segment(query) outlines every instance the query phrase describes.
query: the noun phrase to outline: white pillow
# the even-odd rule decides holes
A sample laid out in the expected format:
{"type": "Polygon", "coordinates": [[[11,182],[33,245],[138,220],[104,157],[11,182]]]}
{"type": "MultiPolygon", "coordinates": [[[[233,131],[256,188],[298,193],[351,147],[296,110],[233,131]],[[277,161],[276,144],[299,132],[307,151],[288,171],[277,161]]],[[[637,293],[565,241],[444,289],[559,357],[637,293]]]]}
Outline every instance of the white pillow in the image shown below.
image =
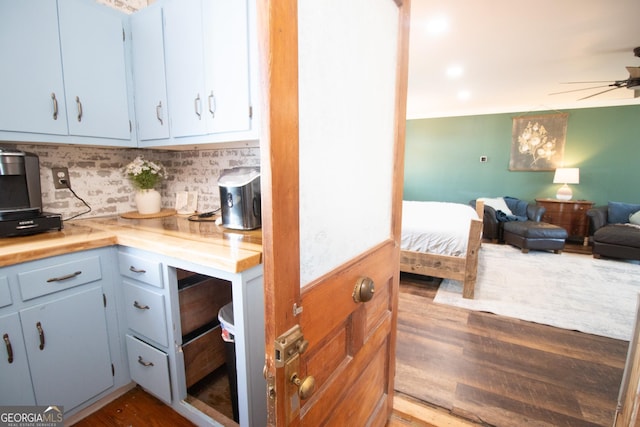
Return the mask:
{"type": "Polygon", "coordinates": [[[492,207],[496,211],[500,210],[507,215],[513,215],[511,211],[502,197],[492,198],[483,198],[485,197],[476,199],[479,201],[483,201],[485,205],[492,207]]]}
{"type": "Polygon", "coordinates": [[[637,211],[629,216],[629,221],[631,224],[640,225],[640,211],[637,211]]]}

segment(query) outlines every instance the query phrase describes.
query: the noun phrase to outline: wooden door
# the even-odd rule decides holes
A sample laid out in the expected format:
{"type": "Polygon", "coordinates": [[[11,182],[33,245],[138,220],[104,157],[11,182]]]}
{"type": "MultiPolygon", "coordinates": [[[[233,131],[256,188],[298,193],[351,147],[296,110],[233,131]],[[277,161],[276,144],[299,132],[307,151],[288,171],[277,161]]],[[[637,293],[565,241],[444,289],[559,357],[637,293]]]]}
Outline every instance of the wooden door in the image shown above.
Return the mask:
{"type": "Polygon", "coordinates": [[[399,243],[403,173],[409,1],[367,0],[300,2],[293,0],[258,1],[258,12],[263,113],[261,142],[266,331],[266,372],[269,425],[363,425],[384,426],[392,408],[397,297],[399,274],[399,243]],[[369,277],[376,289],[368,303],[353,300],[358,280],[369,277]]]}
{"type": "Polygon", "coordinates": [[[640,425],[640,419],[639,415],[640,407],[640,293],[637,298],[636,315],[634,326],[628,350],[626,362],[619,394],[615,417],[613,427],[627,427],[632,426],[636,427],[640,425]]]}

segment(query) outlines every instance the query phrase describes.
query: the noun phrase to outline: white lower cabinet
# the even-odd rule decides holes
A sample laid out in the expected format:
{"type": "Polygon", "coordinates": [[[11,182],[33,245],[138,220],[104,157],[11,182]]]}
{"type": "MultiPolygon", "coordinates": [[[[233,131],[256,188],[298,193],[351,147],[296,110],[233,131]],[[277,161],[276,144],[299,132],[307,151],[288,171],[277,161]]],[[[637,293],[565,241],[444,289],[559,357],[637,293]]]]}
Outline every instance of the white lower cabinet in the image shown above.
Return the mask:
{"type": "Polygon", "coordinates": [[[0,384],[4,384],[0,389],[0,405],[35,405],[35,399],[32,386],[31,387],[29,367],[20,323],[19,315],[15,313],[0,317],[0,334],[3,340],[2,345],[3,350],[0,353],[0,384]]]}
{"type": "Polygon", "coordinates": [[[232,301],[234,307],[236,379],[237,385],[238,421],[240,426],[261,426],[267,424],[266,382],[262,373],[264,364],[264,301],[262,264],[236,274],[206,266],[121,245],[118,249],[118,259],[126,324],[123,339],[126,343],[127,357],[131,379],[197,425],[222,425],[231,415],[223,416],[213,405],[203,410],[209,404],[190,394],[191,387],[197,389],[211,385],[212,374],[226,362],[225,347],[218,322],[218,309],[232,301]]]}
{"type": "Polygon", "coordinates": [[[65,410],[74,408],[89,398],[97,395],[113,386],[112,369],[102,290],[99,284],[62,298],[19,311],[37,405],[63,405],[65,410]]]}
{"type": "Polygon", "coordinates": [[[0,295],[5,295],[0,306],[0,335],[3,341],[0,356],[0,405],[59,405],[64,407],[65,417],[75,413],[129,382],[129,373],[124,361],[124,354],[118,334],[116,299],[113,290],[114,275],[111,268],[115,261],[114,248],[102,248],[33,261],[0,268],[0,295]]]}

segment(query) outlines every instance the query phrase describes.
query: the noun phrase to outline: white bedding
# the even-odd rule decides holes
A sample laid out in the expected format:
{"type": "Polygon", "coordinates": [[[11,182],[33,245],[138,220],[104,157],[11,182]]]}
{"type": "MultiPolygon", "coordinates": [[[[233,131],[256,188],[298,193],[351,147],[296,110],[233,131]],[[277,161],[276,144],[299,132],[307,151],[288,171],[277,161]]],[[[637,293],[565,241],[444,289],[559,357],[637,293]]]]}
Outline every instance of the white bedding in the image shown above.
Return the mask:
{"type": "Polygon", "coordinates": [[[460,256],[465,255],[469,234],[469,230],[471,219],[479,219],[478,215],[473,208],[467,205],[457,203],[437,202],[403,201],[401,249],[415,251],[445,255],[460,256]]]}

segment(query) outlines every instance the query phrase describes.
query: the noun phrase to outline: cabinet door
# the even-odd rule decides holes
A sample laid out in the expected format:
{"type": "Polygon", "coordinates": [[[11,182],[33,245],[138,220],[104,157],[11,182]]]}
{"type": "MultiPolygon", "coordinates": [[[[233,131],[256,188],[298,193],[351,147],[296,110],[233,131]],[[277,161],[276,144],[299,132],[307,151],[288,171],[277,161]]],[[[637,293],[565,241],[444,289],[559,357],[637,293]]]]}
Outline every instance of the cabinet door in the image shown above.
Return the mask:
{"type": "Polygon", "coordinates": [[[134,78],[136,119],[138,128],[138,136],[139,140],[163,139],[169,137],[169,123],[167,115],[167,102],[162,15],[162,9],[158,7],[149,7],[131,15],[132,47],[132,62],[134,78]]]}
{"type": "Polygon", "coordinates": [[[215,133],[250,130],[249,60],[248,53],[248,28],[247,3],[243,0],[204,0],[203,5],[205,52],[205,61],[207,104],[207,109],[211,105],[211,123],[210,132],[215,133]]]}
{"type": "Polygon", "coordinates": [[[123,27],[122,16],[102,5],[87,1],[73,0],[59,1],[60,35],[69,130],[70,135],[111,138],[127,140],[131,138],[129,116],[123,27]]]}
{"type": "Polygon", "coordinates": [[[165,44],[167,91],[172,136],[177,137],[202,135],[207,133],[208,107],[209,94],[205,93],[204,72],[202,12],[201,0],[180,0],[167,2],[164,9],[165,31],[165,44]]]}
{"type": "Polygon", "coordinates": [[[65,410],[70,410],[112,386],[113,380],[102,288],[98,286],[93,286],[72,295],[25,309],[20,311],[20,316],[37,405],[48,405],[53,404],[64,405],[65,410]]]}
{"type": "Polygon", "coordinates": [[[0,68],[0,85],[2,96],[0,104],[0,130],[67,135],[65,99],[60,51],[56,2],[49,0],[0,0],[0,51],[2,55],[3,64],[0,68]]]}
{"type": "Polygon", "coordinates": [[[0,338],[2,338],[2,348],[0,351],[0,385],[0,405],[34,405],[35,401],[31,381],[27,357],[26,353],[18,313],[0,317],[0,338]]]}

